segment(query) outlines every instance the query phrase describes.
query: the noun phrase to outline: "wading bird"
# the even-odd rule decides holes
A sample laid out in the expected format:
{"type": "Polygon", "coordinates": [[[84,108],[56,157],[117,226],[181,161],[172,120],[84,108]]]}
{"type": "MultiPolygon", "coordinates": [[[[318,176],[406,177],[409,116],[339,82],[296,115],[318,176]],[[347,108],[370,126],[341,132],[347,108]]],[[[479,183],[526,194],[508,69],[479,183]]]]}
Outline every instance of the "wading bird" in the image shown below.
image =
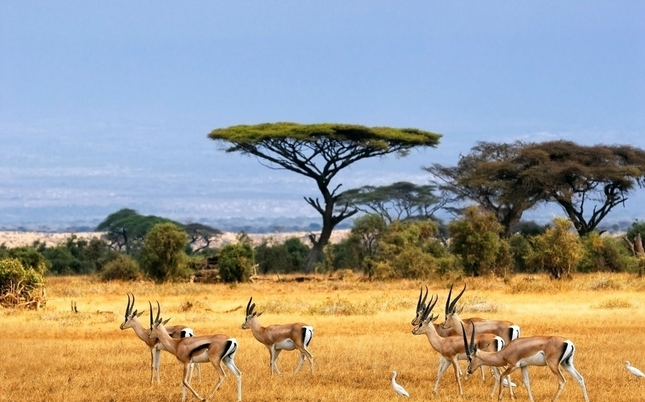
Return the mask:
{"type": "Polygon", "coordinates": [[[645,374],[637,368],[631,365],[632,364],[628,361],[624,361],[626,362],[624,363],[627,370],[636,377],[639,378],[645,377],[645,374]]]}
{"type": "Polygon", "coordinates": [[[409,393],[400,385],[396,382],[397,371],[392,371],[392,375],[391,382],[393,390],[398,394],[405,397],[409,397],[409,393]]]}

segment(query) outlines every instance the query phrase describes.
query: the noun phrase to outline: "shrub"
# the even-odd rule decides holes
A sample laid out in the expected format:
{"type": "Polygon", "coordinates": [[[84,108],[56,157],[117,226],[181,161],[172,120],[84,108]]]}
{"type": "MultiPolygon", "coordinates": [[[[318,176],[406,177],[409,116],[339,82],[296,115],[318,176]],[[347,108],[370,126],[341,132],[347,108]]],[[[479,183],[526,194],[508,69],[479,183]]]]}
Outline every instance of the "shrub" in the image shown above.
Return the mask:
{"type": "Polygon", "coordinates": [[[106,281],[115,280],[137,280],[141,278],[141,271],[137,262],[130,257],[124,254],[119,254],[115,259],[107,263],[100,274],[102,280],[106,281]]]}
{"type": "Polygon", "coordinates": [[[220,276],[223,281],[227,283],[240,282],[245,282],[249,281],[254,263],[254,259],[253,250],[249,242],[225,245],[220,251],[219,255],[218,264],[220,276]]]}
{"type": "Polygon", "coordinates": [[[32,268],[25,268],[18,258],[4,258],[0,260],[0,305],[5,306],[12,306],[25,305],[33,300],[36,295],[32,295],[33,291],[41,287],[43,283],[43,279],[42,275],[32,268]]]}
{"type": "Polygon", "coordinates": [[[162,282],[170,280],[175,280],[187,277],[189,273],[186,262],[186,255],[184,251],[184,246],[187,240],[187,235],[182,229],[172,223],[162,223],[154,226],[148,233],[145,238],[141,252],[140,259],[140,266],[143,271],[157,282],[162,282]]]}
{"type": "Polygon", "coordinates": [[[549,272],[553,279],[557,279],[570,278],[572,272],[582,257],[583,250],[578,235],[570,231],[572,225],[570,221],[564,218],[555,218],[553,222],[553,227],[548,228],[544,234],[533,237],[533,248],[527,257],[527,263],[538,269],[549,272]]]}

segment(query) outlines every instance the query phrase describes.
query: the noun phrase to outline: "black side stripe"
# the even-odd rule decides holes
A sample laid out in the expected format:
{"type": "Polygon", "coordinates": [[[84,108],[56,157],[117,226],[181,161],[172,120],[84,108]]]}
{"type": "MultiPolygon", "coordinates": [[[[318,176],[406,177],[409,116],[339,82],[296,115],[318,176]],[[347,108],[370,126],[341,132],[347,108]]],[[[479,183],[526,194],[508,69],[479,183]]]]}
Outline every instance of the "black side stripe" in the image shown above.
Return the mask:
{"type": "Polygon", "coordinates": [[[209,343],[205,343],[203,344],[198,346],[192,350],[190,351],[189,356],[193,357],[194,356],[201,354],[203,351],[204,350],[209,348],[211,344],[209,343]]]}

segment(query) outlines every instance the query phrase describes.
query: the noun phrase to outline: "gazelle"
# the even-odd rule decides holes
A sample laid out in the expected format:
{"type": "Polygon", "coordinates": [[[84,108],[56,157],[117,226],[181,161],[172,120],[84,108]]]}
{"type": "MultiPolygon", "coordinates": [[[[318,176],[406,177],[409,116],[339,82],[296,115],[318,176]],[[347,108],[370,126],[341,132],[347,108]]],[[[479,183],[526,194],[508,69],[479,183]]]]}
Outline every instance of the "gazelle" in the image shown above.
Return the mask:
{"type": "Polygon", "coordinates": [[[487,320],[476,321],[476,322],[464,320],[460,318],[456,305],[466,289],[465,283],[462,291],[451,301],[451,297],[453,286],[452,284],[446,301],[444,322],[441,325],[444,330],[450,330],[454,331],[458,334],[460,334],[462,323],[466,328],[470,328],[472,322],[474,326],[478,333],[491,333],[502,337],[507,344],[520,336],[520,327],[509,321],[487,320]]]}
{"type": "MultiPolygon", "coordinates": [[[[433,394],[437,392],[440,380],[448,367],[452,364],[455,372],[455,377],[458,385],[460,397],[464,395],[460,379],[461,372],[458,363],[458,359],[466,360],[466,351],[461,336],[440,337],[433,323],[439,316],[431,313],[434,306],[438,300],[438,295],[435,300],[433,296],[421,316],[421,322],[411,331],[415,335],[425,334],[429,342],[434,349],[442,355],[445,361],[439,370],[433,391],[433,394]]],[[[504,342],[502,338],[493,334],[480,334],[474,339],[478,346],[484,350],[494,351],[499,350],[504,346],[504,342]]],[[[492,393],[493,395],[500,382],[499,375],[496,374],[492,393]]]]}
{"type": "Polygon", "coordinates": [[[168,333],[160,317],[160,306],[157,301],[158,308],[155,320],[152,319],[153,311],[150,301],[150,320],[151,328],[148,337],[152,339],[156,338],[163,344],[164,348],[175,356],[184,366],[182,382],[182,402],[185,401],[186,387],[199,399],[203,401],[210,399],[219,388],[226,378],[222,365],[223,362],[237,379],[237,386],[238,402],[242,399],[241,382],[242,373],[235,364],[234,359],[239,344],[236,339],[222,334],[197,336],[178,339],[172,338],[168,333]],[[218,373],[219,380],[207,398],[201,397],[190,384],[190,377],[192,373],[193,363],[204,363],[210,361],[218,373]]]}
{"type": "MultiPolygon", "coordinates": [[[[414,327],[418,325],[421,321],[421,317],[426,307],[426,302],[428,294],[428,288],[426,285],[425,295],[421,287],[417,305],[415,318],[411,321],[411,325],[414,327]]],[[[460,333],[452,328],[444,329],[441,324],[431,323],[433,324],[438,335],[442,337],[456,336],[460,333]]],[[[448,362],[440,354],[439,361],[438,371],[441,371],[442,367],[448,362]]],[[[471,317],[463,320],[466,322],[483,321],[483,319],[478,317],[471,317]]],[[[459,360],[466,360],[466,356],[465,355],[459,355],[459,360]]],[[[482,380],[485,380],[485,374],[483,368],[481,371],[482,380]]]]}
{"type": "Polygon", "coordinates": [[[276,363],[279,354],[283,350],[291,350],[298,349],[300,352],[300,360],[293,374],[296,375],[307,357],[310,363],[311,372],[314,373],[314,359],[308,348],[313,336],[313,327],[303,323],[297,323],[277,325],[262,326],[258,318],[263,312],[258,313],[254,311],[255,307],[251,297],[246,308],[246,315],[245,320],[241,327],[243,329],[250,329],[254,337],[268,349],[270,354],[270,362],[271,374],[275,371],[278,375],[282,375],[276,363]]]}
{"type": "MultiPolygon", "coordinates": [[[[137,336],[149,347],[151,354],[151,384],[160,382],[160,359],[161,351],[165,349],[162,344],[156,339],[148,339],[148,330],[144,328],[138,319],[143,313],[143,311],[139,313],[135,310],[133,311],[135,303],[135,297],[133,293],[130,301],[130,294],[127,294],[128,300],[126,308],[124,321],[120,326],[121,330],[132,328],[137,336]]],[[[174,338],[181,338],[194,336],[194,331],[189,327],[181,325],[165,327],[170,336],[174,338]]],[[[201,372],[198,366],[198,375],[201,382],[201,372]]],[[[166,325],[169,319],[162,323],[166,325]]]]}
{"type": "MultiPolygon", "coordinates": [[[[469,362],[466,373],[470,374],[482,364],[497,367],[507,367],[501,375],[505,377],[520,367],[523,377],[523,382],[527,389],[529,400],[533,402],[533,398],[530,386],[528,366],[548,366],[558,381],[559,385],[552,402],[557,400],[564,388],[566,381],[560,369],[560,365],[573,376],[581,387],[585,401],[589,402],[587,392],[583,378],[575,368],[573,362],[575,347],[572,341],[558,336],[538,336],[518,338],[511,342],[498,352],[481,351],[476,344],[476,329],[472,328],[469,343],[464,327],[462,335],[469,362]]],[[[502,400],[504,386],[499,389],[498,401],[502,400]]],[[[513,388],[509,387],[510,394],[514,399],[513,388]]]]}

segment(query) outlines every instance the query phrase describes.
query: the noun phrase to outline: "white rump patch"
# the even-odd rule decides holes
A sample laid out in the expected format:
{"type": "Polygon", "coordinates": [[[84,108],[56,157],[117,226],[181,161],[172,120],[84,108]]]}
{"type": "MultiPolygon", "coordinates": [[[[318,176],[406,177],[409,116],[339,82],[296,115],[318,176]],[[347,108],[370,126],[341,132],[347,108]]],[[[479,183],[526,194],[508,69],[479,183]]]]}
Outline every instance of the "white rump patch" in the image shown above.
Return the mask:
{"type": "Polygon", "coordinates": [[[185,328],[181,331],[180,336],[182,338],[191,337],[195,337],[193,329],[189,328],[185,328]]]}

